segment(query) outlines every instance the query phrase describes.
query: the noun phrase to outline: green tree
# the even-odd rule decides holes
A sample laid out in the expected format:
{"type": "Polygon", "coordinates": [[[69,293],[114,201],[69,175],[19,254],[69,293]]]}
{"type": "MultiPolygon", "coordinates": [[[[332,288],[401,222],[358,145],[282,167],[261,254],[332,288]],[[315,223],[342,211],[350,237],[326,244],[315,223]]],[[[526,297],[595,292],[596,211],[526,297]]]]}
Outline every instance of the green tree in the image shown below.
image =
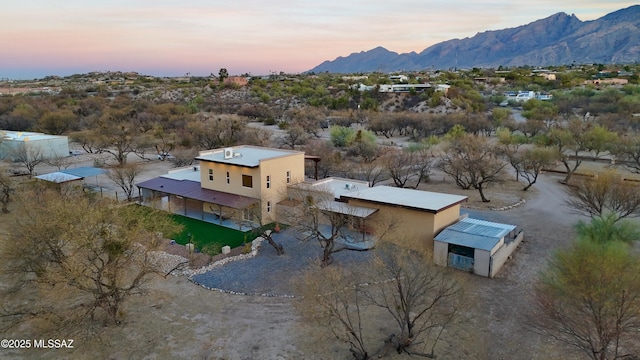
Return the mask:
{"type": "Polygon", "coordinates": [[[38,122],[38,128],[42,131],[49,134],[59,135],[78,127],[78,117],[70,110],[64,109],[52,112],[47,112],[42,116],[38,122]]]}
{"type": "Polygon", "coordinates": [[[332,126],[330,129],[330,138],[333,145],[337,147],[344,147],[348,146],[352,143],[355,138],[356,132],[355,130],[349,127],[339,126],[332,126]]]}
{"type": "Polygon", "coordinates": [[[218,76],[219,82],[221,85],[224,84],[225,78],[226,80],[229,76],[228,71],[226,68],[221,68],[219,71],[218,76]]]}
{"type": "Polygon", "coordinates": [[[527,184],[522,191],[526,191],[536,183],[537,179],[544,168],[551,166],[557,159],[557,154],[552,150],[540,147],[535,147],[531,148],[526,148],[521,150],[518,154],[515,168],[520,177],[526,180],[527,184]]]}
{"type": "Polygon", "coordinates": [[[637,356],[640,351],[640,345],[637,341],[640,321],[640,262],[636,254],[631,253],[627,245],[619,242],[597,242],[586,240],[578,240],[571,248],[559,251],[554,255],[547,268],[541,275],[535,287],[535,297],[536,309],[533,317],[539,331],[570,346],[596,360],[631,358],[637,356]]]}

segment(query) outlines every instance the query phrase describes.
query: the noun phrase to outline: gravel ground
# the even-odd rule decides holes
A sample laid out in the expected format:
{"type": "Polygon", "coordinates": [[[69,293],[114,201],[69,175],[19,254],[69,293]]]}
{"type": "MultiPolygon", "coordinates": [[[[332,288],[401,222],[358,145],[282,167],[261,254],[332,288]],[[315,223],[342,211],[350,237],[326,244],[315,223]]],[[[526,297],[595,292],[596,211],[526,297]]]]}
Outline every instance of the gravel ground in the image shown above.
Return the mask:
{"type": "MultiPolygon", "coordinates": [[[[296,238],[293,229],[288,229],[272,235],[273,239],[284,247],[285,255],[278,256],[273,247],[266,242],[262,242],[257,255],[251,258],[235,261],[209,271],[205,273],[192,276],[191,280],[195,283],[207,288],[212,288],[232,293],[237,293],[270,296],[294,296],[293,285],[288,279],[294,278],[292,274],[301,273],[311,266],[318,267],[322,250],[318,243],[314,241],[302,241],[296,238]]],[[[341,251],[333,255],[335,265],[344,266],[358,266],[371,260],[373,254],[369,251],[341,251]]]]}
{"type": "MultiPolygon", "coordinates": [[[[272,236],[274,240],[284,246],[285,255],[278,256],[273,248],[267,242],[262,242],[256,256],[246,259],[238,260],[191,277],[193,282],[209,289],[215,289],[231,293],[270,296],[294,296],[293,284],[288,280],[292,274],[300,273],[311,267],[318,267],[322,249],[316,241],[302,241],[296,238],[294,230],[288,229],[272,236]]],[[[334,264],[338,266],[361,266],[372,260],[375,250],[373,251],[344,251],[333,254],[334,264]]],[[[463,209],[462,213],[469,213],[470,217],[489,221],[504,222],[509,219],[504,212],[463,209]]]]}

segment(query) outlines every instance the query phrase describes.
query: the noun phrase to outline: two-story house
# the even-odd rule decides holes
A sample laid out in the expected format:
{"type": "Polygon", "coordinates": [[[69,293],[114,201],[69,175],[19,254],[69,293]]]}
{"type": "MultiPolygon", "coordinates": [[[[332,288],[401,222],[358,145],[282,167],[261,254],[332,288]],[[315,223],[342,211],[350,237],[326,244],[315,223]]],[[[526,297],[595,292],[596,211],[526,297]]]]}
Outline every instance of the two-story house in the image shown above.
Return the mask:
{"type": "Polygon", "coordinates": [[[162,176],[137,184],[144,203],[158,202],[167,210],[202,219],[216,218],[221,223],[228,218],[238,222],[248,222],[266,224],[276,220],[276,203],[286,197],[286,187],[292,183],[304,181],[304,152],[251,146],[238,146],[227,148],[203,151],[195,158],[200,164],[192,169],[179,169],[162,176]]]}

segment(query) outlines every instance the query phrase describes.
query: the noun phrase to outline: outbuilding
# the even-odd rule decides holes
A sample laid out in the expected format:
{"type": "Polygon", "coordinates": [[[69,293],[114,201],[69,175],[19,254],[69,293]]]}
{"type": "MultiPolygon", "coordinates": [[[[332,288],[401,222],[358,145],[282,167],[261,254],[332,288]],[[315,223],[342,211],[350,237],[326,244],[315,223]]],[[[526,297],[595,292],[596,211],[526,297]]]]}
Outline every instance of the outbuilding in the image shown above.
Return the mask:
{"type": "Polygon", "coordinates": [[[0,158],[15,158],[15,152],[23,148],[28,151],[30,157],[40,157],[44,159],[60,158],[69,156],[69,151],[68,138],[65,136],[51,135],[33,132],[5,131],[0,131],[2,139],[0,142],[0,158]]]}
{"type": "Polygon", "coordinates": [[[434,239],[434,261],[436,265],[452,267],[471,272],[478,275],[492,278],[500,269],[524,237],[523,232],[516,233],[516,226],[469,218],[465,218],[442,230],[434,239]]]}

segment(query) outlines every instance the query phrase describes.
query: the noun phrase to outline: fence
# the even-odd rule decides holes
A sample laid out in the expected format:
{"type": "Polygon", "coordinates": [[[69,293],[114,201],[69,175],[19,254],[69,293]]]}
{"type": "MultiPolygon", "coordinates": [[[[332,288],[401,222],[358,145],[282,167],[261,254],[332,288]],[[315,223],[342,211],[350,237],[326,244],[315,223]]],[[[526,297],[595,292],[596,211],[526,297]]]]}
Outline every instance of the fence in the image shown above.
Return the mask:
{"type": "Polygon", "coordinates": [[[460,270],[467,271],[473,271],[474,259],[471,257],[464,256],[452,253],[448,253],[448,266],[451,267],[456,268],[460,270]]]}

